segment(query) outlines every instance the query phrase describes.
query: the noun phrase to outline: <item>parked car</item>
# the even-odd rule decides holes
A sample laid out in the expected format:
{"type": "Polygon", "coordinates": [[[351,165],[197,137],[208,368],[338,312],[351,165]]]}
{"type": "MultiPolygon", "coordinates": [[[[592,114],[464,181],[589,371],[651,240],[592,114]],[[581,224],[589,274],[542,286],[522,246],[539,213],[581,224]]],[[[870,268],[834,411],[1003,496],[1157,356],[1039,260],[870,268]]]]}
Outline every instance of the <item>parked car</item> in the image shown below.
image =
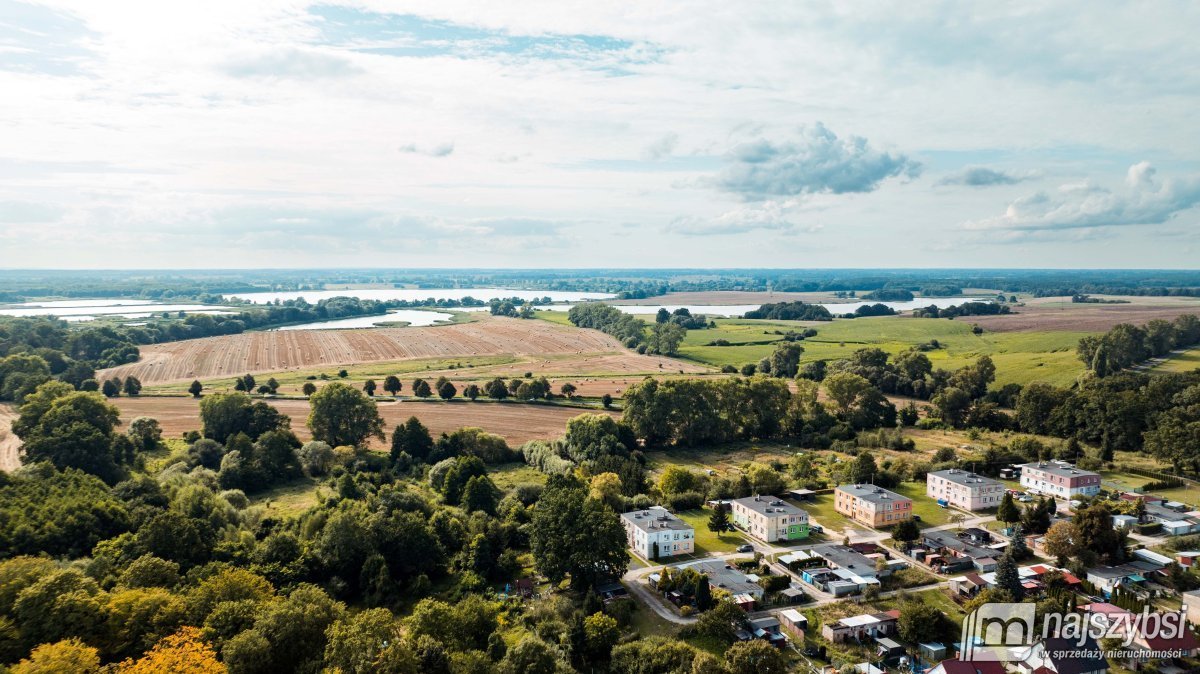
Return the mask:
{"type": "Polygon", "coordinates": [[[823,528],[819,525],[811,525],[809,529],[810,533],[823,533],[823,528]]]}
{"type": "Polygon", "coordinates": [[[921,522],[923,518],[919,515],[915,515],[915,513],[912,517],[912,520],[917,522],[921,522]]]}
{"type": "Polygon", "coordinates": [[[754,551],[754,547],[749,544],[744,544],[736,547],[736,552],[741,553],[748,553],[754,551]]]}
{"type": "Polygon", "coordinates": [[[1033,497],[1028,494],[1023,494],[1017,498],[1019,502],[1027,503],[1033,501],[1033,497]]]}

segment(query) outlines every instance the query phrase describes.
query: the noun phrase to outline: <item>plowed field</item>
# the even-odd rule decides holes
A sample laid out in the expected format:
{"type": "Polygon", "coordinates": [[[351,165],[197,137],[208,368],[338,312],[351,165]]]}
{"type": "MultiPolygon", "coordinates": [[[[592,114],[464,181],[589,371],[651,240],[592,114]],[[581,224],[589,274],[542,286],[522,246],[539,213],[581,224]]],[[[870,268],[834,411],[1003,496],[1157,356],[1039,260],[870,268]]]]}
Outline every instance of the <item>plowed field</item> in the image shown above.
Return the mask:
{"type": "MultiPolygon", "coordinates": [[[[253,374],[410,359],[509,354],[521,356],[562,356],[607,353],[611,359],[640,361],[641,357],[627,350],[616,340],[600,332],[557,325],[544,321],[487,317],[475,322],[442,326],[353,330],[256,332],[146,346],[141,348],[142,357],[138,362],[103,371],[100,376],[136,377],[145,385],[228,377],[249,373],[253,374]]],[[[616,372],[647,371],[658,366],[639,362],[636,367],[618,368],[616,372]]],[[[686,366],[672,364],[675,370],[686,366]]]]}
{"type": "MultiPolygon", "coordinates": [[[[567,421],[580,414],[600,411],[574,408],[515,403],[466,402],[379,402],[378,407],[388,434],[396,425],[416,415],[434,436],[466,426],[479,427],[504,437],[513,448],[531,439],[553,439],[563,435],[567,421]]],[[[200,428],[197,399],[170,397],[122,397],[111,400],[121,411],[121,419],[124,424],[141,415],[158,419],[166,437],[179,437],[183,432],[200,428]]],[[[311,437],[305,425],[310,406],[306,400],[267,400],[274,406],[291,418],[293,431],[303,440],[311,437]]],[[[377,441],[373,445],[383,448],[385,443],[377,441]]]]}

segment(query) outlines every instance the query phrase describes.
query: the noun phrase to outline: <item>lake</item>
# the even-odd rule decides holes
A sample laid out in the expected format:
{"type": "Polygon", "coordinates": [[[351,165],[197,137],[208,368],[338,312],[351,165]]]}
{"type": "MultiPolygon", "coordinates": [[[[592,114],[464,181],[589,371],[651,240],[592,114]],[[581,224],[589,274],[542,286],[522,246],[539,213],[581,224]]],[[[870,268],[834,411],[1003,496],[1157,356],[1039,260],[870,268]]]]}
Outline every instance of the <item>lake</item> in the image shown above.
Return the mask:
{"type": "Polygon", "coordinates": [[[225,295],[226,300],[235,297],[258,304],[299,299],[314,304],[323,299],[338,297],[353,297],[378,301],[395,300],[418,301],[429,299],[440,300],[459,300],[469,296],[485,302],[495,299],[517,297],[527,300],[549,297],[554,302],[570,302],[612,298],[613,294],[588,292],[572,292],[541,290],[517,290],[498,288],[413,289],[405,288],[385,289],[327,290],[245,293],[225,295]]]}
{"type": "Polygon", "coordinates": [[[413,327],[428,326],[451,320],[454,316],[448,313],[433,311],[402,309],[382,315],[360,316],[349,318],[307,323],[277,328],[282,331],[332,329],[358,329],[375,327],[378,323],[400,322],[407,322],[413,327]]]}
{"type": "Polygon", "coordinates": [[[55,316],[74,322],[93,320],[100,316],[111,316],[127,318],[145,318],[165,312],[175,313],[181,311],[188,313],[223,314],[234,313],[230,309],[211,305],[191,304],[162,304],[144,300],[69,300],[71,301],[29,302],[0,309],[0,316],[18,316],[22,317],[45,316],[55,316]]]}
{"type": "MultiPolygon", "coordinates": [[[[760,305],[626,305],[609,303],[624,313],[639,315],[656,314],[661,307],[673,312],[678,309],[685,308],[691,313],[724,317],[740,317],[750,311],[757,310],[760,305]]],[[[900,312],[908,311],[933,305],[943,308],[971,301],[980,301],[982,298],[919,298],[912,301],[878,302],[864,301],[831,303],[814,303],[825,307],[836,315],[855,312],[860,306],[882,304],[900,312]]],[[[536,307],[539,311],[568,311],[574,304],[560,304],[536,307]]]]}

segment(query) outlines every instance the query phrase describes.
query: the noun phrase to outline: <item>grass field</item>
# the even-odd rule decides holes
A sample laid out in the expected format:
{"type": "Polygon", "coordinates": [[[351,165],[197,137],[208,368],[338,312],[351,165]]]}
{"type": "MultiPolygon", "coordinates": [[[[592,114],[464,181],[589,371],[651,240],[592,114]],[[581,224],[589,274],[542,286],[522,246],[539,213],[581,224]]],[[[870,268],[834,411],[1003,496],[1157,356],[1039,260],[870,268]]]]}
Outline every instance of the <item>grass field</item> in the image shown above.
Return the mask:
{"type": "Polygon", "coordinates": [[[689,331],[680,352],[681,357],[716,366],[756,363],[771,353],[781,336],[773,333],[815,326],[819,334],[802,342],[805,351],[801,361],[844,359],[860,348],[877,347],[894,354],[916,345],[937,339],[943,348],[926,352],[935,367],[954,369],[967,365],[980,355],[991,355],[997,367],[997,385],[1041,381],[1068,386],[1084,369],[1075,356],[1075,347],[1085,332],[1015,332],[972,334],[970,319],[951,320],[902,317],[876,317],[818,323],[737,319],[717,319],[717,328],[689,331]],[[726,340],[734,346],[706,346],[716,339],[726,340]]]}
{"type": "Polygon", "coordinates": [[[1151,371],[1158,373],[1161,372],[1189,372],[1200,367],[1200,348],[1195,348],[1180,354],[1176,355],[1166,360],[1151,371]]]}
{"type": "Polygon", "coordinates": [[[514,462],[495,466],[490,468],[488,473],[496,486],[505,491],[510,491],[519,485],[528,484],[545,484],[547,478],[546,474],[527,464],[514,462]]]}
{"type": "Polygon", "coordinates": [[[704,508],[696,510],[684,511],[675,514],[693,527],[695,534],[695,552],[698,557],[710,553],[722,553],[733,552],[737,546],[745,543],[748,539],[740,532],[725,532],[719,536],[707,528],[708,520],[712,513],[711,509],[704,508]]]}
{"type": "Polygon", "coordinates": [[[251,499],[251,504],[264,506],[270,514],[277,516],[289,516],[296,515],[317,504],[319,495],[323,493],[327,495],[332,494],[331,490],[320,485],[316,480],[309,478],[304,478],[287,484],[281,485],[255,495],[251,499]]]}

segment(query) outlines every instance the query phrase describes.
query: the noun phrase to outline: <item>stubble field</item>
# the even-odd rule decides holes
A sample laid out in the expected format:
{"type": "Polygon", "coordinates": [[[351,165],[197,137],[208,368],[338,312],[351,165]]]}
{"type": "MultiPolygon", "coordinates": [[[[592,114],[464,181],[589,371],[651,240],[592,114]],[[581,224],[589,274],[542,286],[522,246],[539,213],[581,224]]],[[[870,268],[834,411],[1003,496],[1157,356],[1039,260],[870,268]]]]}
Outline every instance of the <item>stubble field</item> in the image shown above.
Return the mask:
{"type": "MultiPolygon", "coordinates": [[[[414,415],[436,435],[463,427],[479,427],[505,438],[512,448],[532,439],[553,439],[563,436],[567,420],[584,413],[606,413],[601,411],[558,406],[520,403],[471,402],[459,400],[452,402],[380,401],[378,407],[387,432],[414,415]]],[[[110,400],[121,410],[121,420],[126,423],[140,416],[154,417],[161,423],[165,437],[178,437],[188,430],[200,430],[199,401],[193,398],[173,397],[121,397],[110,400]]],[[[307,400],[277,399],[266,401],[291,418],[291,429],[304,441],[312,436],[305,425],[310,408],[307,400]]],[[[377,440],[371,443],[378,449],[386,445],[377,440]]]]}

